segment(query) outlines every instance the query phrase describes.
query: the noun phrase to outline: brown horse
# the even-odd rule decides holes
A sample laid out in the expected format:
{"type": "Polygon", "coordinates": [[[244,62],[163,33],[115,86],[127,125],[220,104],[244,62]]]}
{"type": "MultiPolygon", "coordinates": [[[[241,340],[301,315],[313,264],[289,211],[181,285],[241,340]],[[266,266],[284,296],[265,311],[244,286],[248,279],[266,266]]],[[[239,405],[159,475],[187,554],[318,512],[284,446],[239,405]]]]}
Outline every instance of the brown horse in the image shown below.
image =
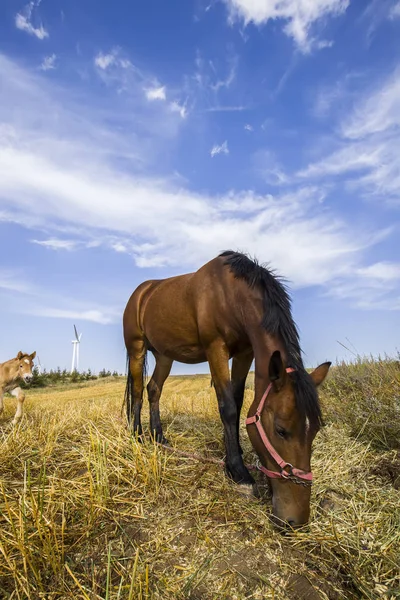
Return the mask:
{"type": "Polygon", "coordinates": [[[28,382],[32,380],[33,376],[32,372],[33,366],[33,360],[36,355],[36,351],[29,355],[20,351],[16,358],[11,359],[4,363],[0,364],[0,416],[3,411],[3,399],[4,393],[8,392],[12,395],[17,398],[17,409],[13,421],[14,425],[18,423],[22,417],[23,411],[23,404],[25,399],[25,395],[18,383],[20,381],[28,382]]]}
{"type": "Polygon", "coordinates": [[[160,419],[159,402],[163,385],[170,372],[174,360],[190,364],[208,361],[224,429],[227,474],[237,483],[243,486],[253,485],[254,481],[243,461],[239,438],[239,423],[247,374],[255,358],[255,397],[248,414],[254,416],[262,398],[263,404],[259,420],[275,454],[265,446],[256,417],[247,426],[249,437],[271,481],[273,496],[273,512],[276,522],[299,526],[308,522],[310,506],[310,466],[311,444],[322,423],[321,413],[316,388],[326,377],[331,363],[323,363],[309,375],[303,365],[297,329],[292,318],[290,298],[282,282],[269,270],[241,253],[226,251],[200,268],[197,272],[161,280],[145,281],[135,290],[124,309],[123,326],[129,364],[126,394],[127,422],[133,421],[133,431],[138,437],[142,435],[141,416],[147,349],[152,352],[156,361],[155,369],[147,386],[150,409],[150,429],[158,442],[166,443],[160,419]],[[281,469],[280,473],[269,471],[275,468],[277,462],[281,469]],[[228,360],[232,357],[232,370],[230,376],[228,360]]]}

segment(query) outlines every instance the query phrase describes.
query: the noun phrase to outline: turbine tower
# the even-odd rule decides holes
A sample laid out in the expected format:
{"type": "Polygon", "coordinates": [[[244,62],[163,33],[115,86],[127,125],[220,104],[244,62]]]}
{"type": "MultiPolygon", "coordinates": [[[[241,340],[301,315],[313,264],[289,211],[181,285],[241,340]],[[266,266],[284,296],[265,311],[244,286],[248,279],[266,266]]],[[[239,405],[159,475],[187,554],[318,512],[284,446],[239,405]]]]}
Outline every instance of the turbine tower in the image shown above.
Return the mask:
{"type": "Polygon", "coordinates": [[[71,372],[72,374],[74,370],[79,370],[79,347],[82,335],[82,332],[79,336],[75,325],[74,326],[75,338],[77,339],[73,340],[72,339],[73,349],[72,360],[71,372]]]}
{"type": "Polygon", "coordinates": [[[36,367],[38,375],[41,375],[42,371],[42,367],[41,365],[39,356],[37,354],[37,363],[36,367]]]}

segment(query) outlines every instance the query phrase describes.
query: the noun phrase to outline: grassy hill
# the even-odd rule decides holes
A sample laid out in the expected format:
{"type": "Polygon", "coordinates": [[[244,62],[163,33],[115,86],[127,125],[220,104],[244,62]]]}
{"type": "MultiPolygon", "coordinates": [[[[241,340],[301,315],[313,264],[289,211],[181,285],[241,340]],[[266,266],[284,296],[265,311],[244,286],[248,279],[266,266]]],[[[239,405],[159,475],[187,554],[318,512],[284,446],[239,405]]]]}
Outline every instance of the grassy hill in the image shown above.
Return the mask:
{"type": "MultiPolygon", "coordinates": [[[[0,598],[137,599],[311,599],[399,598],[400,516],[400,455],[400,370],[398,361],[359,361],[355,364],[334,366],[321,393],[326,425],[315,441],[313,459],[315,478],[312,495],[312,515],[309,529],[285,537],[273,530],[268,518],[271,508],[268,487],[263,475],[258,477],[260,498],[249,499],[241,495],[217,465],[198,462],[147,444],[139,445],[128,435],[121,412],[125,381],[118,379],[104,379],[52,389],[28,390],[24,417],[18,429],[10,426],[15,407],[12,398],[5,398],[6,409],[0,421],[0,598]]],[[[169,378],[161,402],[161,413],[167,436],[175,448],[222,459],[224,453],[221,427],[215,396],[207,376],[169,378]]],[[[252,399],[252,380],[249,376],[242,420],[242,437],[246,461],[255,460],[244,428],[244,414],[252,399]]],[[[146,400],[143,411],[145,428],[148,413],[146,400]]]]}

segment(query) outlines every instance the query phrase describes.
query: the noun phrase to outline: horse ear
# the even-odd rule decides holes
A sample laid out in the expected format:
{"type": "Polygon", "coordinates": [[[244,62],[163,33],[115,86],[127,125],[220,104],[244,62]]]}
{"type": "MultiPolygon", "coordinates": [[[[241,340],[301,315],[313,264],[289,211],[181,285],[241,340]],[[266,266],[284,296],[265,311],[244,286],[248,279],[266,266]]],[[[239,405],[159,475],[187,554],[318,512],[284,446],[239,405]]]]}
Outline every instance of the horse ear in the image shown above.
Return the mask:
{"type": "Polygon", "coordinates": [[[331,366],[331,362],[325,362],[318,366],[314,371],[310,373],[311,378],[313,379],[314,383],[317,387],[323,382],[327,375],[330,367],[331,366]]]}
{"type": "Polygon", "coordinates": [[[24,356],[22,352],[20,350],[17,355],[17,359],[19,360],[22,359],[23,355],[24,356]]]}
{"type": "Polygon", "coordinates": [[[276,349],[271,356],[269,366],[269,377],[275,391],[277,392],[281,389],[285,383],[286,373],[283,363],[280,351],[276,349]]]}
{"type": "Polygon", "coordinates": [[[36,355],[36,351],[34,351],[30,356],[31,360],[33,360],[34,359],[36,355]]]}

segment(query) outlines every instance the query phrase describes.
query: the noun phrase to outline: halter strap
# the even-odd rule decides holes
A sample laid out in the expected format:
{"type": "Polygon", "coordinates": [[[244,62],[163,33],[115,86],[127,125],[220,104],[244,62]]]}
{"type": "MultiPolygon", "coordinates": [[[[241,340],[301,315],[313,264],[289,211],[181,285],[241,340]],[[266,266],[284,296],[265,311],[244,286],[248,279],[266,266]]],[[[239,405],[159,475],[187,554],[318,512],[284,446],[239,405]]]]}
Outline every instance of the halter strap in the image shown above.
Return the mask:
{"type": "MultiPolygon", "coordinates": [[[[258,432],[263,443],[270,456],[277,464],[280,468],[280,471],[271,471],[259,463],[258,467],[261,471],[270,478],[279,479],[289,479],[295,483],[306,485],[311,485],[313,477],[312,472],[306,472],[300,469],[294,467],[283,459],[275,449],[268,438],[261,421],[261,414],[265,404],[265,402],[272,388],[272,383],[270,383],[263,395],[254,415],[247,418],[246,421],[246,425],[255,424],[258,432]]],[[[296,371],[292,368],[286,368],[286,372],[289,373],[296,371]]]]}

